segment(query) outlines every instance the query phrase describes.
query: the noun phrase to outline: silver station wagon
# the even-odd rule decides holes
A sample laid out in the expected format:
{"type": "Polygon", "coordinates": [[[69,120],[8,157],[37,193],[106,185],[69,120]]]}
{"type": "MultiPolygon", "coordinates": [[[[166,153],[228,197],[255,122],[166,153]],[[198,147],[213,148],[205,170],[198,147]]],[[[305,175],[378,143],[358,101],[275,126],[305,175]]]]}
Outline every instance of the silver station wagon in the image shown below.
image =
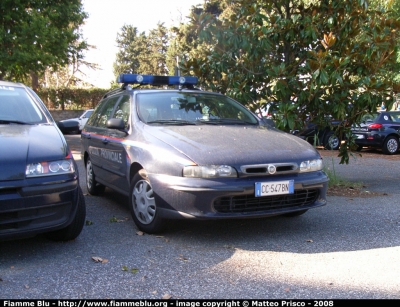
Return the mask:
{"type": "Polygon", "coordinates": [[[97,195],[109,187],[129,197],[129,205],[133,219],[139,229],[148,233],[160,232],[168,220],[185,218],[194,219],[221,219],[266,217],[279,215],[294,216],[301,215],[309,209],[325,205],[328,179],[322,168],[322,159],[319,153],[304,140],[274,128],[236,101],[224,95],[194,88],[198,78],[123,74],[117,79],[123,86],[105,95],[92,114],[82,132],[82,158],[86,167],[87,188],[90,194],[97,195]],[[165,88],[144,88],[143,85],[161,86],[165,88]]]}

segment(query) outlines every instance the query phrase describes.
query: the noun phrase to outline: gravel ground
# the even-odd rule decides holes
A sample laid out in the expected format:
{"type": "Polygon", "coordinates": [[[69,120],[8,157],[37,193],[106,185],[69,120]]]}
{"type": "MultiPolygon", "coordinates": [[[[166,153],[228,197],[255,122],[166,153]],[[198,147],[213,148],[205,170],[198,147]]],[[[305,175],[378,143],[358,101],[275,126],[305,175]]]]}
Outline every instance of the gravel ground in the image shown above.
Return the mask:
{"type": "MultiPolygon", "coordinates": [[[[0,298],[26,299],[49,298],[82,299],[98,298],[131,299],[141,298],[202,299],[330,299],[400,299],[400,203],[398,186],[400,174],[399,154],[386,160],[380,153],[374,156],[350,161],[350,165],[339,165],[337,158],[325,158],[326,167],[335,167],[337,174],[349,180],[362,181],[373,191],[386,192],[384,196],[364,198],[328,197],[328,205],[312,210],[297,218],[276,217],[267,219],[203,222],[184,221],[176,222],[160,236],[139,233],[135,227],[126,204],[127,200],[108,188],[102,198],[88,195],[84,187],[87,208],[87,225],[80,236],[74,241],[63,243],[51,242],[40,236],[34,238],[0,243],[0,298]]],[[[85,182],[79,151],[73,152],[80,167],[82,187],[85,182]]],[[[79,136],[66,136],[70,143],[79,141],[79,136]]]]}

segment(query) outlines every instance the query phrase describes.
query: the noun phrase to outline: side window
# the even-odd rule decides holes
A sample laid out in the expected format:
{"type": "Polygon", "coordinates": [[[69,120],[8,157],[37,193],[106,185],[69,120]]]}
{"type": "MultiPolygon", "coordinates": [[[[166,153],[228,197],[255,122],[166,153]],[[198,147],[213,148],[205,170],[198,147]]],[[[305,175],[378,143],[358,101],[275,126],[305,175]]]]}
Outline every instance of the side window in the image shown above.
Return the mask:
{"type": "Polygon", "coordinates": [[[101,110],[98,115],[97,121],[94,125],[101,128],[105,128],[106,126],[107,120],[111,118],[111,115],[114,108],[115,104],[118,100],[120,97],[118,96],[116,97],[115,97],[108,99],[101,110]]]}
{"type": "Polygon", "coordinates": [[[95,109],[88,120],[87,123],[88,126],[96,126],[99,118],[100,118],[100,113],[104,106],[107,102],[109,100],[103,100],[101,101],[100,101],[98,105],[97,105],[95,109]]]}
{"type": "Polygon", "coordinates": [[[125,126],[126,129],[129,129],[129,125],[130,107],[130,96],[128,95],[124,95],[118,103],[115,109],[115,111],[113,117],[116,118],[123,119],[125,126]]]}

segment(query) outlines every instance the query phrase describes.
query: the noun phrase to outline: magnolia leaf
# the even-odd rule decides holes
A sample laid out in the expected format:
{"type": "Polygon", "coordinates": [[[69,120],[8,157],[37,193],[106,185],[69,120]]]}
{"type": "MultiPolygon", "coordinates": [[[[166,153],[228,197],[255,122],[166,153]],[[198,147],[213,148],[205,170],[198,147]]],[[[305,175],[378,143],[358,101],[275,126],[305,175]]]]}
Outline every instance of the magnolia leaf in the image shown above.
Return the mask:
{"type": "Polygon", "coordinates": [[[134,274],[138,272],[140,270],[136,268],[131,268],[130,272],[134,274]]]}
{"type": "Polygon", "coordinates": [[[104,263],[108,263],[108,259],[106,259],[99,257],[94,256],[93,258],[92,256],[92,260],[95,262],[103,263],[104,265],[104,263]]]}
{"type": "Polygon", "coordinates": [[[190,260],[182,255],[179,255],[179,258],[178,259],[183,261],[187,261],[190,260]]]}

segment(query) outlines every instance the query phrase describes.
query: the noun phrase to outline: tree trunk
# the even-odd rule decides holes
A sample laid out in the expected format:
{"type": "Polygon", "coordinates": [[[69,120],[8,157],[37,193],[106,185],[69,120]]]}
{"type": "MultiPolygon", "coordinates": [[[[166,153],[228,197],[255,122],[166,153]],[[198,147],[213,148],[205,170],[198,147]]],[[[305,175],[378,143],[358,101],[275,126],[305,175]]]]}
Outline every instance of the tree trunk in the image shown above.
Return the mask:
{"type": "Polygon", "coordinates": [[[38,90],[39,84],[38,75],[34,72],[31,71],[30,76],[31,74],[32,84],[32,89],[36,92],[38,90]]]}

